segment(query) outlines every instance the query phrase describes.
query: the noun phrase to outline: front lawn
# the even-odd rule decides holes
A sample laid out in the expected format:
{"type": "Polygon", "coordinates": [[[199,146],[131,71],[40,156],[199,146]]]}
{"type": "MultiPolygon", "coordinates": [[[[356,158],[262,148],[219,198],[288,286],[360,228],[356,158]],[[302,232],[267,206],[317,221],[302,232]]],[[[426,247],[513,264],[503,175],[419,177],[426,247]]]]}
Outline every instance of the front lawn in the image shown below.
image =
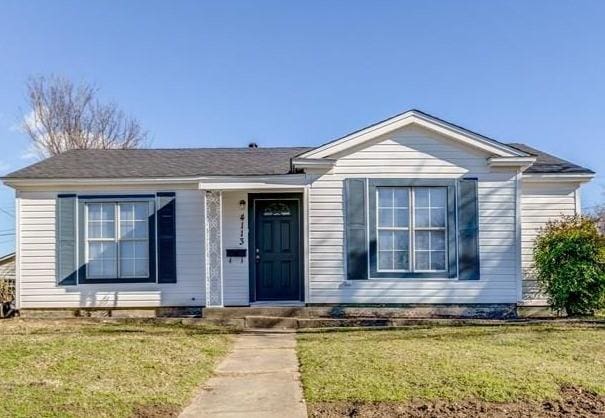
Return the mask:
{"type": "Polygon", "coordinates": [[[231,336],[209,327],[140,323],[105,324],[77,320],[57,321],[30,321],[6,320],[0,322],[0,416],[23,417],[43,416],[84,417],[170,416],[176,414],[188,401],[202,382],[210,376],[215,364],[230,348],[231,336]]]}
{"type": "Polygon", "coordinates": [[[388,331],[348,331],[299,334],[298,349],[305,395],[310,404],[321,402],[386,402],[402,404],[417,400],[454,402],[472,400],[483,402],[495,402],[540,401],[559,398],[561,388],[571,386],[596,392],[596,396],[605,394],[605,325],[588,326],[549,324],[530,325],[435,327],[420,327],[388,331]]]}

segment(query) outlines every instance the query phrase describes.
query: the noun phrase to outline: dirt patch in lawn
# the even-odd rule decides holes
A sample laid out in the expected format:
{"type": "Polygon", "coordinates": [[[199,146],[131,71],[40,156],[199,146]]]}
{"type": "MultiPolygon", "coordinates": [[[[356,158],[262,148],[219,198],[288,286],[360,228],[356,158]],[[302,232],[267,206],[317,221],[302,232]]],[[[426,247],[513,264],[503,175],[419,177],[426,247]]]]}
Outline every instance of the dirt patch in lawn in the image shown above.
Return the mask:
{"type": "Polygon", "coordinates": [[[344,402],[328,402],[312,403],[308,405],[310,416],[326,418],[355,417],[371,418],[410,417],[480,417],[498,418],[503,417],[558,417],[562,416],[573,417],[605,417],[605,397],[592,392],[573,387],[563,387],[561,391],[561,399],[535,402],[496,403],[477,401],[447,402],[446,401],[399,403],[390,403],[386,402],[372,403],[344,402]]]}
{"type": "Polygon", "coordinates": [[[179,406],[173,405],[147,404],[137,405],[133,413],[132,418],[166,418],[177,417],[181,409],[179,406]]]}

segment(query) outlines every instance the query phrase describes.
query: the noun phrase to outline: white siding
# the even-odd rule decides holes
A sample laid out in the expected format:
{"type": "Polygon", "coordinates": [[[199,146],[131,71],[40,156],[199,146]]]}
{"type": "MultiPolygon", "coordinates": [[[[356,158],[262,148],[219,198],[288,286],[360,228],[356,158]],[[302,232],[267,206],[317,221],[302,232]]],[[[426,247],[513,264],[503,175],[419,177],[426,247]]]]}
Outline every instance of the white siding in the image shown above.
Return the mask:
{"type": "Polygon", "coordinates": [[[516,172],[490,168],[486,162],[487,155],[444,139],[426,130],[411,128],[403,129],[377,139],[370,145],[340,157],[331,173],[317,176],[310,187],[309,196],[310,266],[309,303],[516,303],[518,291],[518,251],[515,227],[516,217],[516,172]],[[344,259],[343,180],[348,177],[432,178],[455,179],[464,175],[477,177],[479,182],[480,240],[481,275],[480,281],[460,281],[453,279],[373,279],[361,281],[346,281],[344,259]]]}
{"type": "MultiPolygon", "coordinates": [[[[203,212],[202,195],[199,190],[178,190],[176,194],[177,228],[177,284],[92,284],[73,286],[56,286],[55,273],[55,192],[19,192],[19,264],[20,308],[66,308],[89,307],[147,307],[170,306],[198,306],[204,304],[203,223],[203,212]]],[[[114,189],[110,192],[138,193],[132,190],[127,191],[114,189]]]]}
{"type": "Polygon", "coordinates": [[[522,187],[521,203],[522,221],[522,259],[523,281],[523,300],[538,303],[544,301],[544,297],[539,294],[536,281],[532,275],[534,241],[541,228],[549,221],[565,215],[575,215],[577,208],[576,193],[578,185],[574,183],[563,183],[536,182],[532,183],[524,183],[522,187]]]}
{"type": "MultiPolygon", "coordinates": [[[[223,253],[226,249],[233,248],[239,248],[248,249],[248,221],[247,204],[245,209],[244,230],[244,243],[240,246],[241,218],[242,213],[239,203],[241,199],[247,202],[248,193],[241,191],[234,191],[232,192],[223,192],[223,228],[222,232],[223,242],[223,253]]],[[[232,259],[231,262],[224,256],[223,263],[223,283],[224,305],[228,306],[249,305],[249,272],[248,258],[240,259],[232,259]]]]}

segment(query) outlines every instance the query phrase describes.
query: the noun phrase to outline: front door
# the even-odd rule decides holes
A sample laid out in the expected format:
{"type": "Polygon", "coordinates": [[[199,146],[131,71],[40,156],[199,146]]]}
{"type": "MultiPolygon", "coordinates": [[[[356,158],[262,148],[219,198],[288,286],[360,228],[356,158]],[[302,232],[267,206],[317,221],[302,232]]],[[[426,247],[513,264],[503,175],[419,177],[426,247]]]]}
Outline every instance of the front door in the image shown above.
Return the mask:
{"type": "Polygon", "coordinates": [[[296,198],[260,198],[253,198],[254,218],[252,257],[255,300],[259,301],[278,300],[300,300],[301,290],[301,243],[300,200],[296,198]]]}

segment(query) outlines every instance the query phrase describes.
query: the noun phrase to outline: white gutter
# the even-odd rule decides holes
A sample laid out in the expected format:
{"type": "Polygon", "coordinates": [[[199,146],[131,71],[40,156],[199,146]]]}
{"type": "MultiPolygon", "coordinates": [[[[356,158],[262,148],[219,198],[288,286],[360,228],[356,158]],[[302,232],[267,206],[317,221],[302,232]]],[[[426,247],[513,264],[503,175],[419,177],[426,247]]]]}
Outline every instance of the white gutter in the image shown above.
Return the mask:
{"type": "Polygon", "coordinates": [[[576,174],[572,173],[567,174],[557,173],[524,173],[521,179],[525,182],[570,182],[587,183],[595,177],[595,173],[580,173],[576,174]]]}
{"type": "Polygon", "coordinates": [[[488,165],[491,167],[520,167],[522,171],[528,168],[536,161],[536,157],[531,156],[529,157],[492,157],[488,158],[488,165]]]}
{"type": "Polygon", "coordinates": [[[307,182],[307,176],[304,174],[292,174],[288,175],[234,177],[226,176],[200,179],[198,188],[202,190],[235,190],[258,189],[300,189],[304,187],[307,182]]]}
{"type": "Polygon", "coordinates": [[[177,177],[143,178],[64,178],[46,179],[42,178],[34,179],[20,179],[6,178],[2,179],[4,184],[10,187],[17,188],[23,186],[42,186],[46,187],[53,186],[57,186],[61,187],[69,185],[120,186],[135,185],[180,184],[189,184],[196,185],[200,182],[250,182],[248,181],[278,182],[286,180],[296,182],[305,177],[304,175],[282,174],[284,175],[254,176],[211,176],[177,177]]]}

